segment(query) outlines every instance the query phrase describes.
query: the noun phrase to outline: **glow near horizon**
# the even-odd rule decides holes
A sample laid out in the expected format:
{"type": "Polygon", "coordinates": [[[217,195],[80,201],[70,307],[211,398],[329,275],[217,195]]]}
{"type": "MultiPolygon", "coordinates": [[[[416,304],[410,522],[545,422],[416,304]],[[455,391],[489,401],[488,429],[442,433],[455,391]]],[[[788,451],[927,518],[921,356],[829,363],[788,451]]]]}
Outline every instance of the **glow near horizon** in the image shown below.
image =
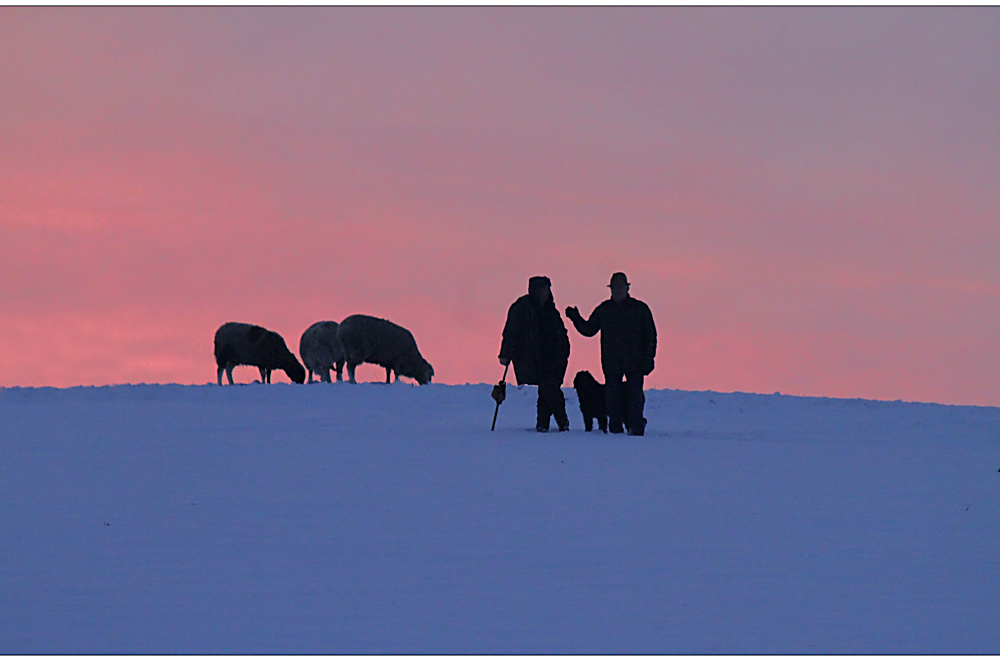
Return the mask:
{"type": "MultiPolygon", "coordinates": [[[[212,381],[211,336],[229,319],[258,323],[282,333],[293,351],[309,323],[365,311],[410,327],[441,383],[492,382],[501,374],[496,358],[505,311],[535,273],[550,275],[557,304],[589,311],[605,297],[609,274],[623,269],[656,318],[661,342],[650,386],[999,405],[1000,179],[1000,11],[995,8],[433,8],[0,8],[0,130],[1,386],[212,381]]],[[[599,373],[598,341],[571,332],[571,369],[599,373]]]]}

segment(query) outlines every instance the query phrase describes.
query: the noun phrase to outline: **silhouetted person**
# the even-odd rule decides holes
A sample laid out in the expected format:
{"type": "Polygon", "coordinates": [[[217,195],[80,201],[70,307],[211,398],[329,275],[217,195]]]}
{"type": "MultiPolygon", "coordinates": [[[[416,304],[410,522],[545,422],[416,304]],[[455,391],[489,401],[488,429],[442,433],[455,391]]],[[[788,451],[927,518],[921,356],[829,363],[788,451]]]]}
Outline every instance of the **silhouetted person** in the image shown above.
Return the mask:
{"type": "Polygon", "coordinates": [[[529,278],[528,294],[517,299],[509,308],[499,355],[499,362],[505,366],[512,361],[517,384],[538,385],[536,432],[547,432],[553,415],[561,432],[570,429],[565,406],[565,401],[561,388],[567,368],[570,349],[567,331],[553,300],[550,279],[541,275],[529,278]]]}
{"type": "Polygon", "coordinates": [[[605,389],[609,420],[609,432],[622,433],[624,424],[632,435],[643,435],[646,421],[643,416],[644,402],[643,385],[644,377],[653,371],[656,348],[656,330],[651,312],[646,304],[629,296],[629,284],[624,273],[614,273],[610,282],[611,298],[603,302],[594,310],[589,319],[584,320],[576,307],[567,307],[566,315],[582,335],[589,337],[601,332],[601,359],[606,385],[605,389]]]}

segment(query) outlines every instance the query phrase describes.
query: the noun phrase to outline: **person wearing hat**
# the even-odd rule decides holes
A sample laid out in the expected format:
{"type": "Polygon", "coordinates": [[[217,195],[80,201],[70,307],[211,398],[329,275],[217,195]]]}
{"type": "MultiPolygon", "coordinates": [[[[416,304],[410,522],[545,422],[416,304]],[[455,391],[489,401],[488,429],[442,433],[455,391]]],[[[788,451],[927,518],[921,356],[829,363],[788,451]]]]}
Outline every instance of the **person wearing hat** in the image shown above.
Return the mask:
{"type": "Polygon", "coordinates": [[[631,435],[643,435],[646,421],[643,416],[644,402],[643,385],[644,377],[653,371],[656,348],[656,330],[651,311],[645,303],[629,296],[629,283],[625,274],[617,271],[610,280],[611,298],[603,302],[594,310],[589,319],[584,320],[576,307],[566,307],[566,315],[582,335],[589,337],[601,332],[601,361],[606,383],[605,393],[608,407],[609,429],[612,433],[623,433],[623,424],[631,435]]]}
{"type": "Polygon", "coordinates": [[[517,384],[538,385],[536,432],[548,432],[550,419],[553,415],[560,431],[568,431],[569,423],[565,407],[565,400],[561,387],[565,377],[570,349],[568,333],[552,296],[550,279],[544,276],[534,276],[529,279],[528,294],[520,297],[510,306],[503,332],[499,361],[504,367],[512,361],[517,384]]]}

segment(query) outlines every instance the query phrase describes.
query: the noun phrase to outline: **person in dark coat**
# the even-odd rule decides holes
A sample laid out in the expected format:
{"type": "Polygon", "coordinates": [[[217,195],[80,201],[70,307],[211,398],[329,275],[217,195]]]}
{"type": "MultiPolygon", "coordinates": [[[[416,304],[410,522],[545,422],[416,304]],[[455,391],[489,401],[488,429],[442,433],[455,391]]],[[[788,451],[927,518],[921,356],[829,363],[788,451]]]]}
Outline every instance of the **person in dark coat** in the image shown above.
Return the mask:
{"type": "Polygon", "coordinates": [[[629,296],[629,284],[624,273],[614,273],[610,282],[611,298],[603,302],[594,310],[589,319],[584,320],[576,307],[567,307],[566,315],[582,335],[589,337],[601,332],[601,360],[605,378],[605,389],[609,419],[609,431],[622,434],[624,425],[631,435],[643,435],[646,421],[643,416],[644,402],[643,385],[644,377],[653,371],[656,348],[656,330],[651,311],[645,303],[629,296]]]}
{"type": "Polygon", "coordinates": [[[550,280],[542,275],[529,278],[528,294],[519,298],[510,306],[505,324],[499,358],[500,363],[505,366],[512,362],[518,385],[526,384],[538,386],[536,431],[548,432],[550,417],[554,416],[560,431],[568,431],[569,423],[565,407],[565,399],[561,389],[568,363],[570,348],[567,330],[552,297],[550,280]]]}

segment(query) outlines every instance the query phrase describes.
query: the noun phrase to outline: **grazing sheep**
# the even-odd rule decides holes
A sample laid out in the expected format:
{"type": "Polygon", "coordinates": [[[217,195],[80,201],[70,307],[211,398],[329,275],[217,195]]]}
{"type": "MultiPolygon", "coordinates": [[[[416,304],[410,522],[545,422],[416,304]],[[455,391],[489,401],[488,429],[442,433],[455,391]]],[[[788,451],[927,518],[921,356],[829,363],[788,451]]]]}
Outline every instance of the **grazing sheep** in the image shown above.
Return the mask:
{"type": "Polygon", "coordinates": [[[430,382],[434,373],[432,366],[422,357],[411,332],[387,320],[365,315],[351,315],[341,322],[338,333],[338,337],[344,349],[349,381],[355,383],[355,368],[362,363],[371,363],[384,367],[386,371],[386,382],[390,383],[390,376],[393,371],[397,381],[400,375],[412,378],[423,386],[430,382]]]}
{"type": "Polygon", "coordinates": [[[275,369],[282,369],[292,381],[301,384],[305,381],[305,370],[288,348],[280,335],[256,325],[236,322],[229,322],[220,326],[215,335],[215,356],[218,368],[217,375],[218,383],[222,386],[222,374],[225,369],[229,384],[233,385],[232,370],[236,365],[249,365],[259,367],[262,383],[270,383],[271,372],[275,369]]]}
{"type": "Polygon", "coordinates": [[[314,372],[321,381],[331,383],[330,369],[335,367],[337,381],[342,381],[342,373],[345,360],[344,350],[337,336],[339,324],[333,321],[320,321],[311,325],[301,336],[299,348],[302,361],[308,371],[308,382],[312,384],[314,372]]]}
{"type": "Polygon", "coordinates": [[[589,371],[579,371],[575,376],[573,383],[578,396],[579,403],[586,431],[592,431],[594,418],[597,420],[600,430],[606,433],[608,428],[608,419],[605,391],[605,386],[596,380],[589,371]]]}

